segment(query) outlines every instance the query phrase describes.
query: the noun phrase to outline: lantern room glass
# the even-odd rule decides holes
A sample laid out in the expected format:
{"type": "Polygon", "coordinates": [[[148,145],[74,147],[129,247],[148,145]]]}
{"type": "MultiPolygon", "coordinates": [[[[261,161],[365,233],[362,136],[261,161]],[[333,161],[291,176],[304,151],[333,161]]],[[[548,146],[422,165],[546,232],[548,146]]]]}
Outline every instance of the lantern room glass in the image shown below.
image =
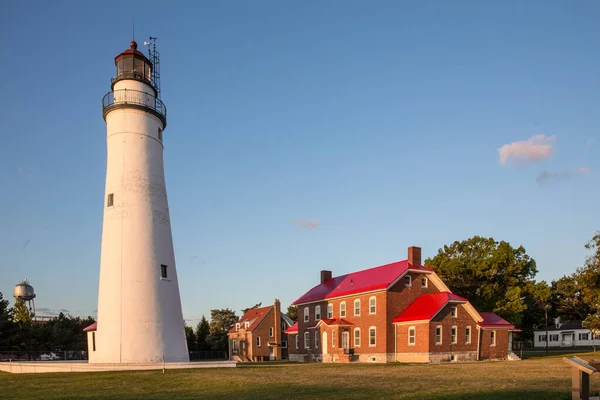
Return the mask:
{"type": "Polygon", "coordinates": [[[116,62],[117,72],[116,76],[118,80],[118,78],[126,76],[138,76],[143,79],[147,81],[151,81],[151,72],[152,68],[150,62],[146,59],[138,56],[132,55],[124,55],[116,62]]]}

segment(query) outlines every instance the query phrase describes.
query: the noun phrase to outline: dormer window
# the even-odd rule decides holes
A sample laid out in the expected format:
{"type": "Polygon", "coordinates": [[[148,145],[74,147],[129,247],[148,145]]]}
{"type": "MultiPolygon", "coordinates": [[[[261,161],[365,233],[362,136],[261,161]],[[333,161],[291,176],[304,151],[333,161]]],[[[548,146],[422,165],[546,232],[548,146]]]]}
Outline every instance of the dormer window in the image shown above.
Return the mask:
{"type": "Polygon", "coordinates": [[[239,330],[240,326],[240,323],[236,323],[236,331],[239,330]]]}
{"type": "Polygon", "coordinates": [[[407,277],[406,275],[404,279],[405,281],[405,285],[406,287],[410,287],[411,285],[411,276],[407,275],[407,277]]]}

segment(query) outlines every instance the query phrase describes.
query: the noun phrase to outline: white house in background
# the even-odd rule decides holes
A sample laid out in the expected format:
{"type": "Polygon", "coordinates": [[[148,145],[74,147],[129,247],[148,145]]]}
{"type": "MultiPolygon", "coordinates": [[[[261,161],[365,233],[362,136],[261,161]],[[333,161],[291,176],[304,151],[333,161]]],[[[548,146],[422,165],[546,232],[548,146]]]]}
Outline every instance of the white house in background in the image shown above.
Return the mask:
{"type": "MultiPolygon", "coordinates": [[[[584,327],[582,321],[561,321],[560,318],[555,318],[554,325],[549,325],[547,330],[548,338],[548,347],[560,347],[591,346],[600,346],[600,334],[593,335],[590,330],[584,327]]],[[[534,330],[534,347],[539,348],[545,348],[546,344],[546,330],[534,330]]]]}

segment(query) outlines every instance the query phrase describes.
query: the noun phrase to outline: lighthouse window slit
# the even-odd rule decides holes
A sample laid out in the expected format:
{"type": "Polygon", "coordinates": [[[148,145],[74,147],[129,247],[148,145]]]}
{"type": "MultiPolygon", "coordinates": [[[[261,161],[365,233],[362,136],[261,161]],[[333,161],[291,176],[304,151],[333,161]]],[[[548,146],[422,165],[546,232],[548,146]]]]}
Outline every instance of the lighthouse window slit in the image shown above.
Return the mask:
{"type": "Polygon", "coordinates": [[[167,265],[161,265],[161,278],[167,278],[167,265]]]}
{"type": "Polygon", "coordinates": [[[114,204],[114,194],[112,193],[108,195],[107,200],[107,207],[112,207],[114,204]]]}
{"type": "Polygon", "coordinates": [[[158,135],[159,141],[163,142],[162,141],[163,139],[163,132],[161,128],[158,128],[158,135]]]}

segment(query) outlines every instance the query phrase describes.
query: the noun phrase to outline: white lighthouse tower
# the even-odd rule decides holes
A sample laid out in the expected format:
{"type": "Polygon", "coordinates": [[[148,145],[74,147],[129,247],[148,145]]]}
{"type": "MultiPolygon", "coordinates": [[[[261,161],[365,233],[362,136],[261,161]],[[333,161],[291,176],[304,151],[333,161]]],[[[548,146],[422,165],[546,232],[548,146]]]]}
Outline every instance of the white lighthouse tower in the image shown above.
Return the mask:
{"type": "Polygon", "coordinates": [[[90,346],[89,363],[130,363],[189,362],[175,261],[163,165],[163,134],[167,121],[166,107],[160,99],[160,89],[158,73],[158,54],[155,47],[148,60],[137,48],[137,43],[132,41],[129,48],[115,58],[116,76],[112,80],[111,91],[103,98],[103,114],[107,127],[107,162],[98,305],[98,322],[90,346]]]}

